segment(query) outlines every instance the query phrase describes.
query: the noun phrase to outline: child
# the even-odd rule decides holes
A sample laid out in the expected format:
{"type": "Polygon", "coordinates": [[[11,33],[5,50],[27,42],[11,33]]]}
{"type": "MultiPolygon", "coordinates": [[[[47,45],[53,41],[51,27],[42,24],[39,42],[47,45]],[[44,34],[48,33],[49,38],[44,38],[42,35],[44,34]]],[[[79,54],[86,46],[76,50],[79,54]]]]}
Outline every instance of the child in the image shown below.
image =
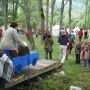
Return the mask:
{"type": "Polygon", "coordinates": [[[80,60],[82,60],[82,66],[89,67],[90,54],[90,52],[88,48],[88,47],[87,43],[85,46],[84,44],[84,49],[81,50],[80,56],[80,60]]]}

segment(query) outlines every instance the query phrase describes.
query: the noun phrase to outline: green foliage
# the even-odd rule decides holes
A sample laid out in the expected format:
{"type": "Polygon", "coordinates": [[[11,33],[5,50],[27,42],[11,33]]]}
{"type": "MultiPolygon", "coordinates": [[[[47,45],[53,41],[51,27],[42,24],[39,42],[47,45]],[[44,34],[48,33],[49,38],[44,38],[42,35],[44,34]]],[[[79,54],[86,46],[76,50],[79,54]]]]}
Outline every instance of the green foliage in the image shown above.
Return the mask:
{"type": "Polygon", "coordinates": [[[22,9],[20,7],[18,10],[18,21],[23,27],[26,26],[25,20],[25,16],[22,9]]]}
{"type": "MultiPolygon", "coordinates": [[[[38,0],[30,0],[29,5],[30,3],[30,10],[31,22],[32,28],[40,28],[40,18],[39,9],[38,0]]],[[[72,27],[78,26],[81,27],[85,27],[83,28],[87,27],[85,25],[85,19],[84,21],[85,17],[85,11],[77,11],[79,12],[72,11],[72,27]]],[[[25,18],[24,14],[23,9],[21,9],[23,5],[23,2],[20,0],[19,1],[18,14],[18,18],[17,19],[22,26],[25,26],[25,18]]],[[[53,20],[53,22],[54,20],[53,25],[58,24],[60,24],[60,8],[55,7],[53,20]]],[[[9,11],[8,12],[8,22],[11,22],[13,19],[13,12],[12,8],[13,4],[13,0],[8,0],[9,9],[8,7],[9,11]]],[[[68,27],[68,13],[69,12],[65,11],[64,16],[64,23],[65,27],[68,27]]],[[[0,25],[4,24],[3,23],[3,18],[2,11],[0,11],[1,12],[0,15],[0,25]]],[[[43,1],[44,14],[45,12],[46,14],[46,1],[47,0],[43,1]]],[[[90,22],[90,17],[89,19],[90,15],[89,14],[87,19],[89,20],[87,21],[88,25],[87,28],[90,28],[90,24],[89,26],[90,22]]],[[[90,0],[89,0],[88,5],[88,15],[89,13],[90,6],[89,3],[90,5],[90,0]]],[[[49,15],[49,23],[50,25],[51,16],[50,12],[49,15]]],[[[51,4],[51,0],[49,3],[49,5],[51,4]]],[[[49,6],[49,10],[52,8],[49,6]]],[[[85,2],[82,4],[85,5],[85,2]]],[[[0,3],[1,5],[1,1],[0,3]]],[[[1,10],[1,6],[0,8],[1,10]]]]}

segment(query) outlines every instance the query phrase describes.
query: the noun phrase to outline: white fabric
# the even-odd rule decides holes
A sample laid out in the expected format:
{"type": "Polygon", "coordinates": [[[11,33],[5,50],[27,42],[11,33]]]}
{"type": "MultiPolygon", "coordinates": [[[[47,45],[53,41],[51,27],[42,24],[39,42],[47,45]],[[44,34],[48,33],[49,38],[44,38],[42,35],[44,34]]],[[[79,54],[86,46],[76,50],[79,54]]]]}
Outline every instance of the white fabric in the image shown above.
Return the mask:
{"type": "Polygon", "coordinates": [[[11,79],[11,78],[13,71],[13,64],[9,57],[5,54],[0,58],[0,77],[4,78],[5,80],[10,81],[11,79]]]}
{"type": "Polygon", "coordinates": [[[5,61],[5,59],[4,61],[1,57],[0,60],[0,77],[2,77],[3,73],[3,69],[5,61]]]}

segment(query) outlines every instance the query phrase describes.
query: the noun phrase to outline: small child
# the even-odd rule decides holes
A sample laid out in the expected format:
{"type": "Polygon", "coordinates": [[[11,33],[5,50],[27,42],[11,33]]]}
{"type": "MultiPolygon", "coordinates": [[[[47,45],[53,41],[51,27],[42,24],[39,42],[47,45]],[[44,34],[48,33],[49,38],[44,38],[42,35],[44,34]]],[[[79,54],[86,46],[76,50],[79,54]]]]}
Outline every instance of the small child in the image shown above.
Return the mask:
{"type": "Polygon", "coordinates": [[[85,46],[84,44],[84,49],[81,50],[80,56],[80,60],[82,60],[82,66],[89,67],[90,54],[90,52],[88,48],[88,47],[87,43],[85,46]]]}

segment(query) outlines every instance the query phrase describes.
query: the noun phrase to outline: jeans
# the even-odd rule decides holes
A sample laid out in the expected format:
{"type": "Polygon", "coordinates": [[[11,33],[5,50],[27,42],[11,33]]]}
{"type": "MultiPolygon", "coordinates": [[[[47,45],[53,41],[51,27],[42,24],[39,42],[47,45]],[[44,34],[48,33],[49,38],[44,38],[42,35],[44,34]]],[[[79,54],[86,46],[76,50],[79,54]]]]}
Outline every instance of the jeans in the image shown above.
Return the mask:
{"type": "Polygon", "coordinates": [[[63,65],[64,63],[66,58],[67,50],[67,46],[63,45],[60,45],[60,60],[63,65]]]}
{"type": "Polygon", "coordinates": [[[80,54],[76,54],[76,59],[75,63],[80,64],[80,54]]]}
{"type": "Polygon", "coordinates": [[[49,56],[50,59],[52,59],[52,52],[48,50],[48,48],[45,49],[45,53],[46,53],[45,58],[48,59],[48,56],[49,56]],[[49,54],[49,55],[48,55],[49,54]]]}
{"type": "Polygon", "coordinates": [[[89,60],[82,60],[82,66],[89,67],[89,60]]]}

